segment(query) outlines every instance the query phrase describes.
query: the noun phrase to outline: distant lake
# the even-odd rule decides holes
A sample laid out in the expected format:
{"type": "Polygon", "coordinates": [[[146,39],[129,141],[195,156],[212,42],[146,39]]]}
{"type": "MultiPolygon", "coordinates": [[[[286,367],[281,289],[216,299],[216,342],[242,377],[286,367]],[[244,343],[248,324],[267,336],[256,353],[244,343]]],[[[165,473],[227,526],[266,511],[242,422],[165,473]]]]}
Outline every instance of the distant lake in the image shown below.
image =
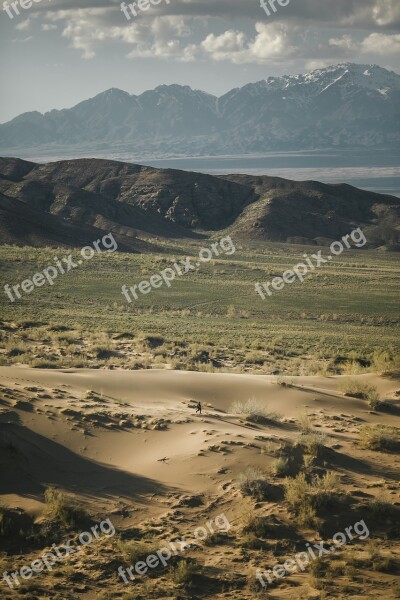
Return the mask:
{"type": "Polygon", "coordinates": [[[274,153],[258,155],[204,157],[155,159],[148,158],[144,159],[119,158],[159,168],[167,168],[201,172],[215,175],[220,174],[244,173],[254,175],[268,175],[297,180],[315,180],[327,183],[346,183],[366,190],[400,196],[400,154],[395,153],[389,157],[387,153],[371,152],[356,154],[349,152],[339,152],[322,151],[305,153],[274,153]]]}
{"type": "Polygon", "coordinates": [[[25,152],[17,154],[22,158],[42,163],[59,160],[84,157],[109,159],[135,163],[161,168],[177,169],[200,172],[215,175],[242,173],[253,175],[267,175],[296,180],[315,180],[327,183],[346,183],[366,190],[393,195],[400,197],[400,152],[380,151],[335,151],[327,150],[303,152],[287,152],[250,155],[183,157],[174,157],[160,158],[149,155],[136,155],[129,152],[110,149],[106,151],[75,151],[67,150],[63,152],[55,151],[25,152]]]}

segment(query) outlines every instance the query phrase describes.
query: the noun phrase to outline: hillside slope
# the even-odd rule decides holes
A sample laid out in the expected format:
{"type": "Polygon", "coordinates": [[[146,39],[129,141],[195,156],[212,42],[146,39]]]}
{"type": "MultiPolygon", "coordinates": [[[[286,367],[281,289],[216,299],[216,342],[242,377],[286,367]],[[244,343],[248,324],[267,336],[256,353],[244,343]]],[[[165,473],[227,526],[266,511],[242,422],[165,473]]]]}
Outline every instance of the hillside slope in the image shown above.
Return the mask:
{"type": "Polygon", "coordinates": [[[52,244],[81,245],[82,241],[100,232],[112,232],[121,242],[121,247],[134,250],[148,249],[144,241],[153,241],[157,238],[180,239],[186,238],[199,239],[203,237],[229,234],[246,241],[258,240],[318,244],[339,239],[357,226],[362,226],[372,247],[387,245],[394,250],[399,244],[400,198],[363,191],[348,185],[329,185],[311,181],[299,182],[269,176],[230,175],[217,177],[183,171],[159,169],[106,160],[82,159],[37,165],[16,159],[2,158],[0,164],[1,219],[2,243],[45,245],[52,244]]]}

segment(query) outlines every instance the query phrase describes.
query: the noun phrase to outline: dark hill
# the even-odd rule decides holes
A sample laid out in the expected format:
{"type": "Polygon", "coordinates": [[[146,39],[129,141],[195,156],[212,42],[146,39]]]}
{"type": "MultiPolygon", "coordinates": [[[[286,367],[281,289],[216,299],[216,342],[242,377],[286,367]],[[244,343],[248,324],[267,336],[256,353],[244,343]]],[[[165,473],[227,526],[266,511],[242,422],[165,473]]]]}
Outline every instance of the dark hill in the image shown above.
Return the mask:
{"type": "Polygon", "coordinates": [[[262,240],[319,244],[339,239],[357,226],[362,226],[372,247],[386,245],[394,249],[399,242],[400,200],[395,197],[363,191],[348,185],[330,185],[312,181],[299,182],[265,176],[231,175],[215,177],[210,175],[173,170],[159,169],[107,160],[85,159],[62,161],[40,165],[12,158],[0,160],[0,227],[2,243],[12,243],[37,245],[62,244],[79,246],[97,238],[101,232],[111,232],[118,237],[122,249],[146,251],[148,242],[158,238],[199,238],[220,232],[244,240],[262,240]]]}

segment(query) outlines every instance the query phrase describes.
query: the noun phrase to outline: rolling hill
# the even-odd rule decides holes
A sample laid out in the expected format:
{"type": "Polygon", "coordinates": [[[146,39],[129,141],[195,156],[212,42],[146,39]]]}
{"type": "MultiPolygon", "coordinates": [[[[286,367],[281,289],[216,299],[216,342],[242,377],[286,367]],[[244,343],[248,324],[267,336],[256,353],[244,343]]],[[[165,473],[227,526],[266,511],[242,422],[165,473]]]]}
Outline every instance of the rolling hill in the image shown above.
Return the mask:
{"type": "Polygon", "coordinates": [[[240,175],[215,176],[176,170],[160,169],[100,159],[81,159],[42,164],[37,164],[14,158],[0,158],[0,214],[1,242],[15,244],[79,246],[105,232],[111,232],[119,239],[121,250],[144,251],[159,238],[180,239],[187,238],[198,239],[218,234],[229,234],[245,241],[259,240],[323,245],[348,233],[356,226],[362,226],[372,247],[385,246],[396,250],[399,242],[400,198],[360,190],[348,185],[329,185],[312,181],[296,182],[275,177],[240,175]]]}

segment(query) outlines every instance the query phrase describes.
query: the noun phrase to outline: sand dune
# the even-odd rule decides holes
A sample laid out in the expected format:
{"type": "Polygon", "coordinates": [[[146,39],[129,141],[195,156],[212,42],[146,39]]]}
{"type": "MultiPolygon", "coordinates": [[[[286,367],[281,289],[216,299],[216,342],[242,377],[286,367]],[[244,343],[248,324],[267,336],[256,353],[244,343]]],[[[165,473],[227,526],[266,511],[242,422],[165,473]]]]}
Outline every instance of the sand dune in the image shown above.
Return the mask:
{"type": "MultiPolygon", "coordinates": [[[[274,458],[265,451],[265,444],[271,443],[295,445],[300,433],[299,419],[309,413],[316,429],[327,434],[325,466],[341,473],[344,489],[348,495],[366,493],[371,497],[388,492],[393,502],[400,503],[400,486],[393,483],[399,480],[400,462],[398,454],[385,455],[360,448],[357,441],[362,424],[399,425],[400,419],[399,380],[364,374],[355,378],[377,386],[382,397],[389,399],[385,411],[373,412],[364,399],[345,396],[340,389],[341,377],[291,377],[282,382],[271,376],[216,374],[160,370],[133,371],[87,370],[44,370],[19,367],[0,367],[0,442],[5,450],[0,461],[0,494],[5,505],[21,507],[35,518],[40,518],[44,507],[43,494],[46,487],[53,485],[75,498],[91,513],[112,515],[114,525],[124,532],[144,521],[170,518],[179,520],[187,528],[203,517],[223,508],[233,523],[239,523],[243,509],[243,499],[238,487],[238,476],[251,466],[270,473],[274,458]],[[280,414],[271,423],[259,424],[232,412],[232,403],[251,398],[261,403],[269,410],[280,414]],[[195,415],[195,405],[199,400],[203,406],[203,415],[195,415]],[[18,453],[7,454],[7,448],[18,448],[18,453]]],[[[265,504],[265,514],[283,513],[278,501],[265,504]]]]}

